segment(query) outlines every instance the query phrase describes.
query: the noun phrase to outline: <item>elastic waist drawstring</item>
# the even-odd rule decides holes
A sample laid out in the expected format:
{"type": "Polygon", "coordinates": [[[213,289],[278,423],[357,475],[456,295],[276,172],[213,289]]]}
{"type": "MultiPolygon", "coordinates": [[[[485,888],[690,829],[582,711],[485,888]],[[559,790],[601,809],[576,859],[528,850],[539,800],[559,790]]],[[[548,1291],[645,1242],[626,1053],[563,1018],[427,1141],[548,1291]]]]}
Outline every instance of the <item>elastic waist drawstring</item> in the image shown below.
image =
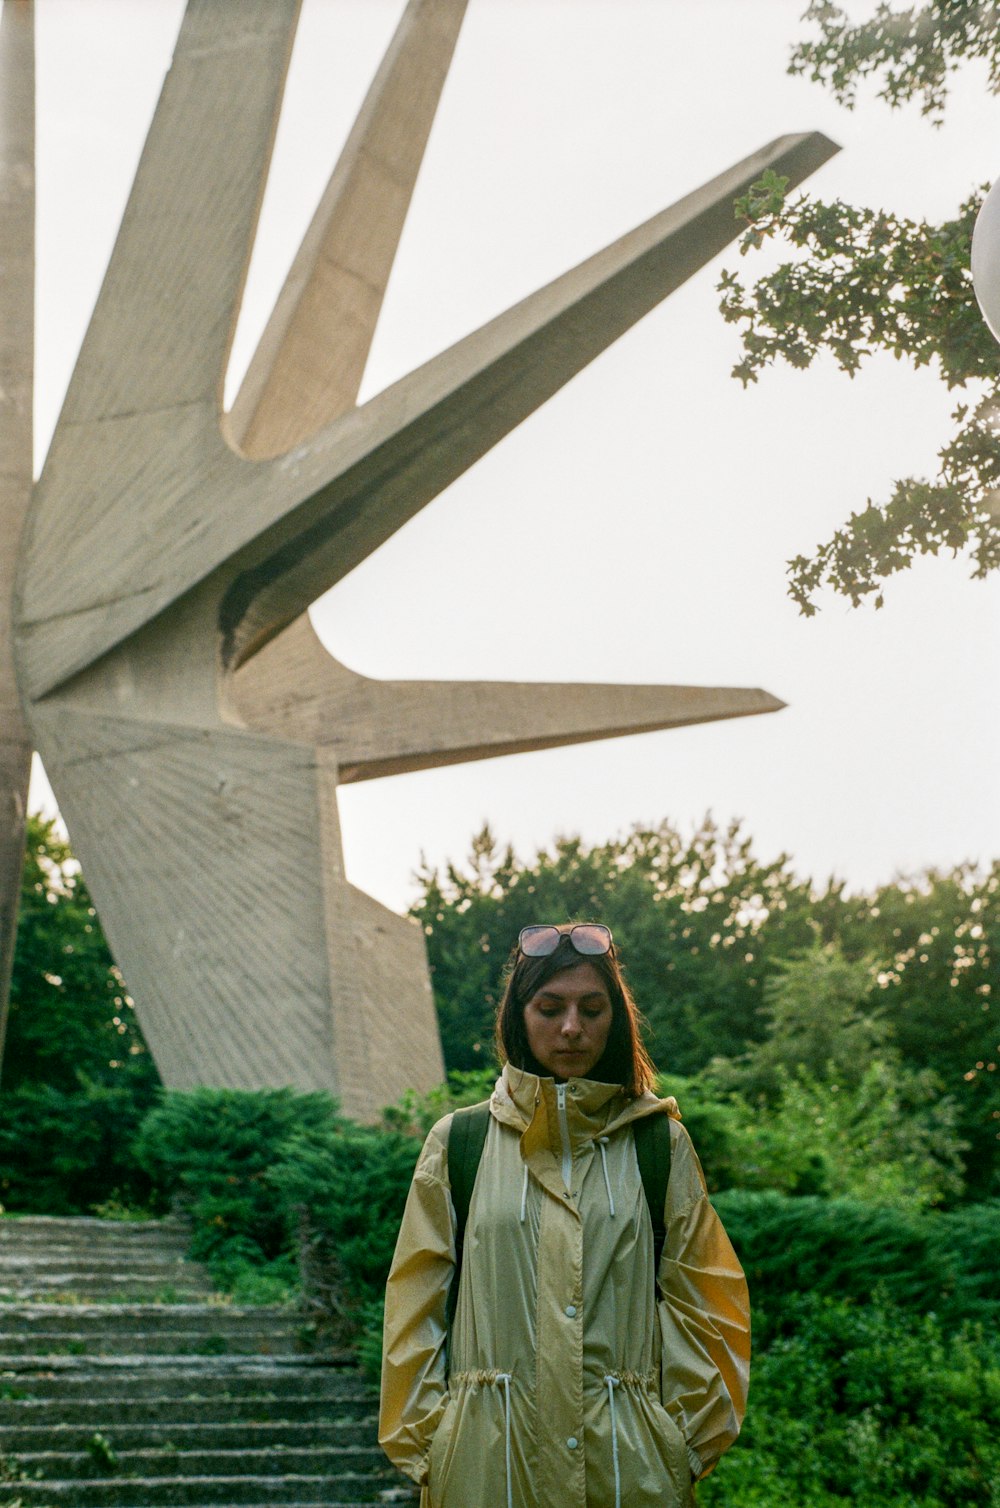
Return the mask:
{"type": "Polygon", "coordinates": [[[615,1490],[615,1508],[621,1508],[621,1491],[619,1457],[615,1395],[615,1389],[620,1383],[620,1379],[612,1374],[606,1374],[603,1381],[607,1384],[611,1423],[613,1463],[615,1490]]]}
{"type": "MultiPolygon", "coordinates": [[[[504,1384],[505,1416],[505,1451],[507,1502],[507,1508],[512,1508],[511,1438],[510,1385],[513,1375],[509,1373],[498,1373],[496,1380],[504,1384]]],[[[620,1504],[616,1504],[616,1508],[620,1508],[620,1504]]]]}
{"type": "Polygon", "coordinates": [[[522,1187],[520,1209],[520,1223],[524,1223],[526,1218],[526,1209],[528,1186],[528,1166],[525,1162],[523,1172],[522,1187]]]}
{"type": "Polygon", "coordinates": [[[606,1146],[609,1140],[605,1135],[597,1139],[601,1156],[603,1172],[609,1207],[609,1216],[614,1217],[615,1209],[608,1172],[606,1153],[606,1146]]]}

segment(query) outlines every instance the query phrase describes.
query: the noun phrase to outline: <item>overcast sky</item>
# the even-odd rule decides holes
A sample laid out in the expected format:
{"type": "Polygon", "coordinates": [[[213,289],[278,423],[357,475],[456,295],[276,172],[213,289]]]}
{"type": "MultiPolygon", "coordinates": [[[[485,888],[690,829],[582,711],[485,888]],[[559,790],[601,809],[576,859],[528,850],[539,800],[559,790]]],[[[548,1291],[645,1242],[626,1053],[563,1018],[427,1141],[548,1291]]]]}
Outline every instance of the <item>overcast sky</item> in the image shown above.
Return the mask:
{"type": "MultiPolygon", "coordinates": [[[[526,858],[561,832],[597,841],[667,816],[687,829],[705,813],[743,818],[763,858],[788,850],[800,874],[866,887],[929,866],[991,860],[1000,850],[996,773],[999,579],[972,583],[967,561],[931,560],[891,583],[881,613],[827,599],[818,618],[803,620],[785,594],[784,561],[811,548],[868,498],[885,499],[895,476],[932,474],[956,401],[935,377],[879,356],[852,382],[825,363],[804,374],[779,368],[746,393],[730,376],[739,341],[718,313],[718,272],[741,262],[734,247],[666,301],[316,605],[313,619],[329,648],[358,671],[385,677],[654,682],[762,686],[790,704],[780,714],[461,766],[344,788],[341,806],[349,878],[397,909],[412,900],[418,859],[461,859],[484,820],[526,858]]],[[[933,218],[949,216],[972,187],[1000,173],[1000,105],[987,96],[979,67],[964,71],[943,130],[864,96],[853,114],[784,69],[804,0],[471,0],[385,303],[362,399],[780,133],[821,128],[844,148],[808,185],[818,193],[933,218]]],[[[38,250],[37,449],[41,464],[108,256],[183,9],[178,0],[38,0],[38,250]]],[[[402,6],[401,0],[305,0],[229,381],[238,379],[402,6]]]]}

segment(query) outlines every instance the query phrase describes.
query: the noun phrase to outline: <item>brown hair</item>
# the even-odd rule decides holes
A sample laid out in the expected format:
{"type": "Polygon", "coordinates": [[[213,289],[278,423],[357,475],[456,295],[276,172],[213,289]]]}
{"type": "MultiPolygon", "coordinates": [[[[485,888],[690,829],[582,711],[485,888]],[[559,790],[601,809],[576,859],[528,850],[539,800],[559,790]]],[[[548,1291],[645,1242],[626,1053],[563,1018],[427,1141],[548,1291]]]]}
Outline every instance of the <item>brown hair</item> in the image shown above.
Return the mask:
{"type": "Polygon", "coordinates": [[[495,1037],[496,1049],[501,1062],[544,1076],[549,1072],[536,1061],[529,1048],[524,1021],[524,1007],[553,975],[586,963],[593,966],[607,989],[612,1008],[612,1022],[605,1051],[587,1077],[600,1081],[621,1084],[629,1095],[635,1098],[654,1085],[655,1070],[641,1039],[641,1020],[614,949],[603,955],[583,955],[577,952],[569,937],[572,922],[557,927],[562,936],[554,952],[544,957],[526,957],[516,943],[506,966],[505,988],[497,1010],[495,1037]]]}

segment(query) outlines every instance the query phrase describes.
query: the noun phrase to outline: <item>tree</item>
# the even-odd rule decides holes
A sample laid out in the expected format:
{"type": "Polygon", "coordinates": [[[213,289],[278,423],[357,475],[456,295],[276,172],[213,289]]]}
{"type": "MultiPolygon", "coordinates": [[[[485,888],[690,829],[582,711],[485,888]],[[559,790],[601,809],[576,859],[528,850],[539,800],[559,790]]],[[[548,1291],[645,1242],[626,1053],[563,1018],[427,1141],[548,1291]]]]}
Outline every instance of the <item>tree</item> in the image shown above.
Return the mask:
{"type": "Polygon", "coordinates": [[[803,17],[819,26],[819,37],[796,45],[788,71],[828,85],[841,105],[853,108],[858,80],[871,76],[884,79],[879,94],[893,109],[916,98],[922,99],[922,112],[939,125],[943,119],[948,77],[964,61],[981,59],[987,65],[987,87],[990,93],[1000,93],[1000,5],[991,0],[932,0],[923,6],[897,10],[881,2],[870,19],[853,24],[844,9],[828,0],[811,0],[803,17]]]}
{"type": "MultiPolygon", "coordinates": [[[[839,1091],[857,1096],[853,1125],[875,1130],[887,1119],[918,1116],[920,1147],[936,1126],[949,1140],[938,1183],[923,1178],[921,1189],[954,1193],[950,1155],[956,1139],[965,1144],[964,1174],[969,1198],[1000,1194],[1000,1046],[995,1003],[1000,993],[1000,863],[982,871],[964,865],[945,875],[932,871],[855,896],[833,881],[819,892],[795,876],[786,855],[764,864],[737,823],[722,831],[708,818],[688,839],[668,822],[592,847],[566,836],[526,864],[485,830],[476,837],[468,865],[422,871],[423,894],[412,911],[424,926],[447,1069],[483,1069],[491,1060],[492,1024],[505,962],[521,926],[544,920],[599,919],[611,926],[647,1024],[650,1050],[660,1069],[688,1079],[682,1095],[692,1107],[691,1079],[718,1058],[737,1062],[742,1092],[774,1101],[779,1073],[801,1079],[798,1114],[832,1062],[839,1091]]],[[[797,1135],[791,1098],[786,1096],[780,1139],[765,1160],[772,1171],[797,1135]]],[[[698,1134],[727,1139],[714,1122],[698,1134]]],[[[717,1089],[726,1077],[713,1069],[717,1089]]]]}
{"type": "Polygon", "coordinates": [[[765,1035],[734,1060],[716,1060],[708,1075],[741,1105],[741,1163],[752,1173],[748,1186],[775,1187],[788,1192],[851,1196],[920,1207],[962,1193],[962,1141],[956,1130],[958,1108],[954,1098],[942,1094],[942,1081],[933,1068],[906,1063],[894,1040],[893,1025],[879,1009],[878,966],[870,958],[848,959],[838,943],[815,946],[780,965],[764,988],[765,1035]]]}
{"type": "Polygon", "coordinates": [[[45,1085],[57,1091],[75,1091],[83,1081],[110,1086],[129,1080],[151,1088],[159,1081],[121,975],[111,956],[84,881],[66,840],[58,833],[54,820],[29,816],[3,1078],[5,1093],[27,1085],[45,1085]]]}
{"type": "Polygon", "coordinates": [[[761,1032],[761,990],[778,958],[809,945],[828,910],[841,904],[835,892],[814,899],[808,884],[793,877],[787,855],[765,864],[754,855],[751,840],[736,823],[721,831],[708,817],[688,839],[667,821],[654,828],[637,827],[622,838],[588,848],[578,837],[562,838],[527,865],[498,847],[488,827],[476,837],[468,866],[421,872],[423,894],[412,911],[424,927],[447,1068],[473,1069],[489,1058],[493,1017],[502,986],[503,966],[522,926],[544,920],[599,919],[609,924],[626,962],[630,984],[648,1023],[650,1048],[660,1066],[682,1074],[695,1071],[715,1055],[738,1053],[761,1032]]]}
{"type": "MultiPolygon", "coordinates": [[[[955,434],[940,452],[936,479],[900,478],[886,503],[867,503],[811,555],[789,561],[789,593],[806,616],[816,612],[815,596],[824,585],[849,598],[854,606],[866,599],[881,607],[885,580],[921,555],[968,550],[976,578],[1000,566],[1000,514],[995,506],[1000,477],[1000,352],[978,311],[970,275],[971,234],[984,189],[973,191],[952,219],[938,225],[806,196],[786,197],[787,182],[769,173],[740,202],[736,211],[748,221],[741,254],[780,238],[804,254],[749,287],[731,270],[721,274],[722,316],[742,327],[743,356],[733,374],[746,385],[779,356],[803,369],[825,350],[849,376],[877,350],[937,369],[948,387],[968,390],[971,399],[954,410],[955,434]]],[[[919,96],[925,113],[940,122],[948,76],[965,58],[985,59],[990,90],[1000,90],[1000,7],[938,0],[919,9],[895,11],[883,3],[871,20],[856,26],[829,0],[812,0],[805,17],[819,25],[819,38],[796,47],[789,69],[829,85],[840,102],[851,107],[859,78],[882,75],[881,96],[893,107],[919,96]]]]}

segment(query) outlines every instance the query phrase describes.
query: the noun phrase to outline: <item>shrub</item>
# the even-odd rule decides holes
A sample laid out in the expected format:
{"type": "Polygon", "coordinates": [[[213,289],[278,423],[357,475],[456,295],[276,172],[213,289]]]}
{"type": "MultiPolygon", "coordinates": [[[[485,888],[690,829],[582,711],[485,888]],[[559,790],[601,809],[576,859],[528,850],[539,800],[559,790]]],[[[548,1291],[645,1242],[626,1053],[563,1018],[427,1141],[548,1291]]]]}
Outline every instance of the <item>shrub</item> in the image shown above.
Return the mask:
{"type": "Polygon", "coordinates": [[[844,1199],[789,1198],[776,1194],[729,1190],[714,1200],[745,1268],[754,1301],[767,1326],[780,1326],[789,1312],[784,1299],[795,1293],[868,1302],[880,1294],[904,1309],[936,1313],[952,1322],[968,1320],[990,1323],[1000,1318],[1000,1300],[996,1288],[996,1232],[1000,1214],[1000,1201],[948,1213],[916,1213],[844,1199]]]}
{"type": "Polygon", "coordinates": [[[25,1084],[3,1093],[0,1103],[0,1205],[16,1212],[57,1215],[87,1214],[96,1205],[110,1201],[144,1207],[150,1196],[150,1180],[131,1155],[131,1144],[153,1094],[151,1087],[143,1094],[131,1080],[113,1086],[83,1081],[74,1092],[43,1084],[25,1084]]]}
{"type": "Polygon", "coordinates": [[[974,1326],[954,1331],[933,1316],[917,1317],[883,1301],[863,1307],[810,1295],[791,1301],[788,1328],[755,1362],[751,1399],[744,1436],[698,1493],[703,1508],[732,1503],[802,1508],[853,1502],[870,1508],[991,1508],[997,1501],[992,1484],[1000,1478],[1000,1355],[974,1326]]]}
{"type": "Polygon", "coordinates": [[[220,1284],[231,1287],[241,1269],[285,1258],[292,1248],[288,1225],[288,1210],[269,1175],[296,1134],[341,1125],[334,1101],[325,1093],[299,1094],[291,1090],[255,1091],[200,1089],[188,1092],[167,1091],[144,1121],[134,1149],[137,1161],[147,1174],[161,1209],[173,1205],[192,1221],[192,1255],[209,1262],[220,1284]]]}
{"type": "Polygon", "coordinates": [[[288,1143],[283,1161],[273,1168],[269,1181],[298,1230],[306,1295],[336,1342],[352,1344],[371,1317],[369,1309],[381,1300],[419,1147],[416,1138],[397,1132],[351,1127],[325,1127],[304,1132],[288,1143]]]}

